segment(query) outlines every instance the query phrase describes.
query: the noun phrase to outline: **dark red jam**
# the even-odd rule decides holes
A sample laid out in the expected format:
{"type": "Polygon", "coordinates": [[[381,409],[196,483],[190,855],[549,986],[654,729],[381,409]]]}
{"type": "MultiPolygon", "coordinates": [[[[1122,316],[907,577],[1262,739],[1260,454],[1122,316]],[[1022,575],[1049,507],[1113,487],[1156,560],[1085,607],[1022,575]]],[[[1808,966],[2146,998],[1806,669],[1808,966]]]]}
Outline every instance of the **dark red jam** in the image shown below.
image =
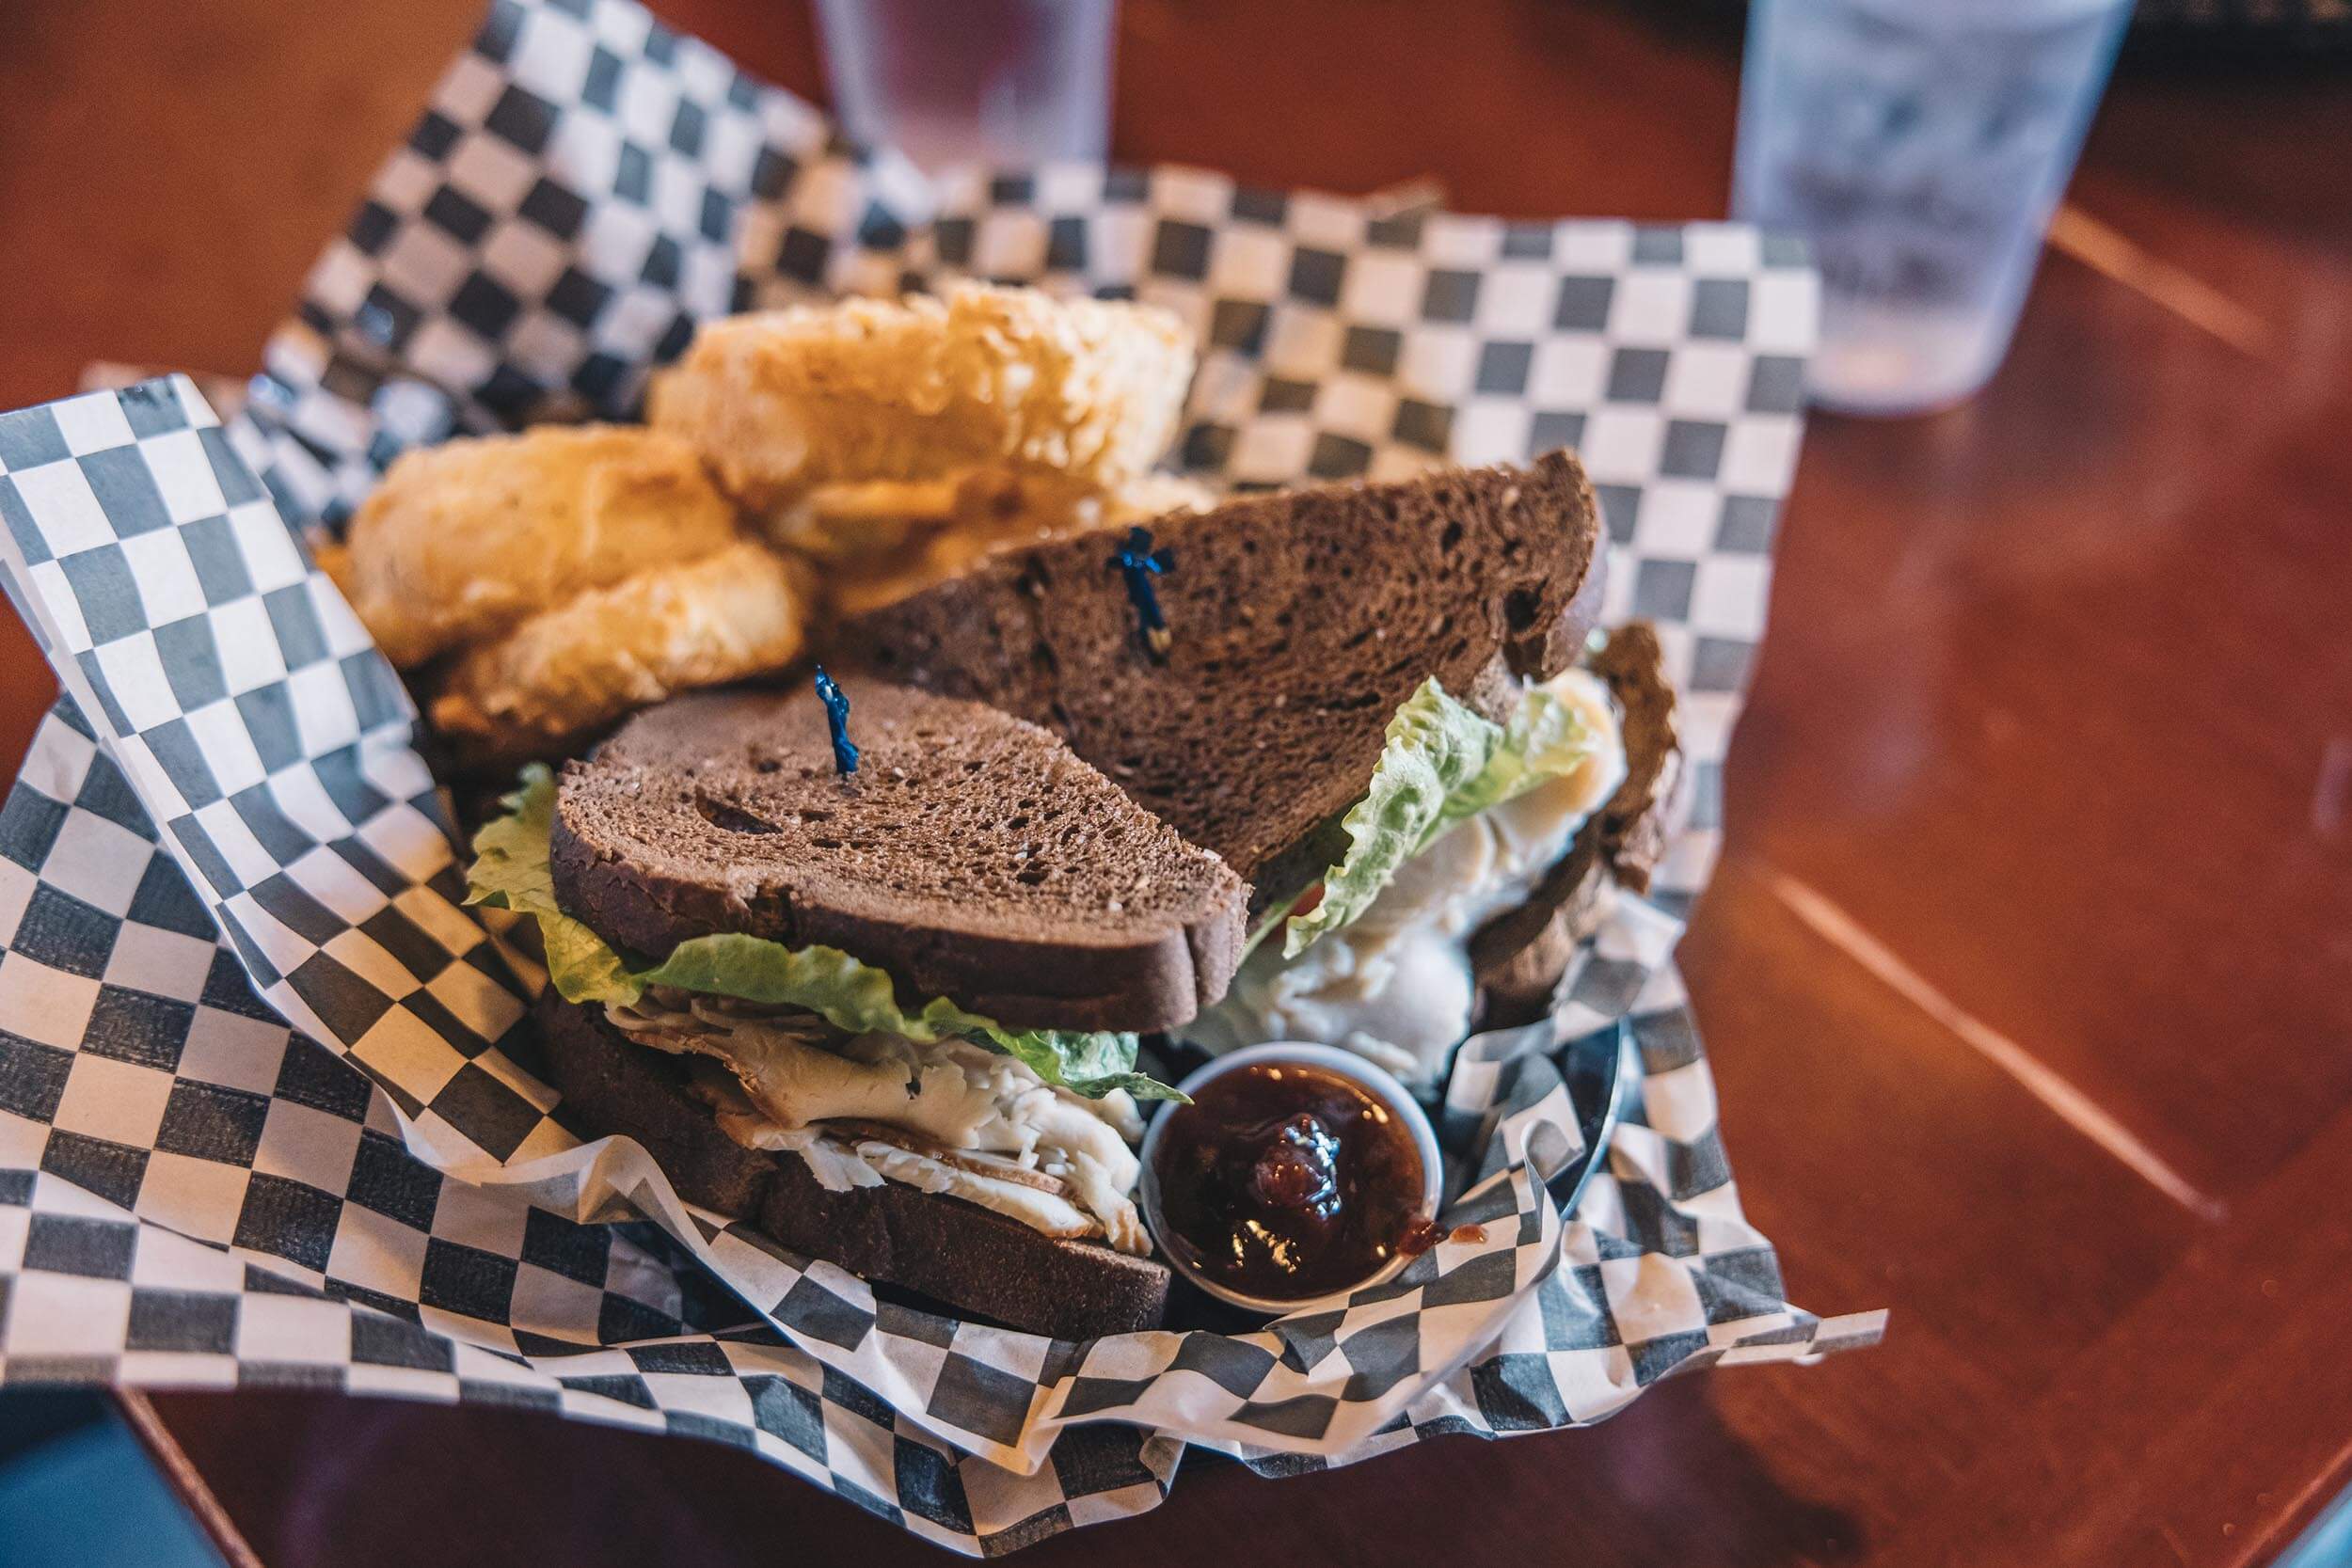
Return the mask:
{"type": "Polygon", "coordinates": [[[1162,1246],[1205,1277],[1232,1290],[1266,1300],[1307,1300],[1359,1285],[1400,1254],[1424,1250],[1438,1234],[1422,1216],[1424,1164],[1409,1126],[1380,1099],[1345,1077],[1313,1067],[1260,1062],[1223,1073],[1200,1086],[1190,1104],[1170,1107],[1154,1153],[1162,1246]]]}

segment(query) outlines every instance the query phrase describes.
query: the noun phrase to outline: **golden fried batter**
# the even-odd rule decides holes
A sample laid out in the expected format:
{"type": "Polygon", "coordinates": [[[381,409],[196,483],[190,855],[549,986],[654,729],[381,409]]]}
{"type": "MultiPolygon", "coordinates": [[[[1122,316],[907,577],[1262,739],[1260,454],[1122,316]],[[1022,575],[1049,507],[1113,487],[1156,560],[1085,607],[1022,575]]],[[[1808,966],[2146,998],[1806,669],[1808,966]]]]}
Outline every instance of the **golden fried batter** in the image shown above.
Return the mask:
{"type": "Polygon", "coordinates": [[[737,537],[737,517],[689,444],[639,427],[540,427],[518,436],[459,439],[400,456],[355,515],[342,549],[322,552],[321,562],[396,667],[410,669],[451,648],[499,633],[581,591],[612,584],[653,564],[692,562],[729,546],[737,537]]]}
{"type": "Polygon", "coordinates": [[[433,722],[476,757],[544,755],[564,740],[677,691],[770,672],[798,657],[805,641],[804,594],[791,565],[757,544],[743,541],[691,563],[654,567],[611,586],[580,593],[561,606],[528,618],[502,638],[469,648],[451,664],[429,708],[433,722]]]}
{"type": "Polygon", "coordinates": [[[955,480],[970,470],[1049,471],[1099,488],[1120,484],[1146,472],[1174,437],[1195,357],[1191,343],[1177,317],[1153,307],[1048,296],[1034,290],[962,284],[939,296],[911,295],[898,302],[866,299],[738,316],[705,324],[677,365],[655,379],[647,406],[650,422],[696,445],[736,499],[764,513],[814,487],[840,482],[955,480]]]}
{"type": "Polygon", "coordinates": [[[860,614],[965,572],[993,554],[1100,529],[1139,522],[1170,513],[1202,510],[1215,503],[1215,494],[1193,480],[1151,472],[1107,491],[1049,476],[974,475],[946,488],[945,504],[909,485],[828,486],[814,492],[770,533],[779,546],[807,554],[818,565],[830,612],[845,617],[860,614]]]}

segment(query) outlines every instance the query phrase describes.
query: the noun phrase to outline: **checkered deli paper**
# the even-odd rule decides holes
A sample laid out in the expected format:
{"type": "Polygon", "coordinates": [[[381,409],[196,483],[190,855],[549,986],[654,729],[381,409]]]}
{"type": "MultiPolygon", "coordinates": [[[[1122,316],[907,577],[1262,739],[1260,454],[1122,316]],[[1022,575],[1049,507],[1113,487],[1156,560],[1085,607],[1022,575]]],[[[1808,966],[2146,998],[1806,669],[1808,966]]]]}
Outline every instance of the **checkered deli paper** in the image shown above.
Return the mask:
{"type": "Polygon", "coordinates": [[[0,1370],[8,1383],[300,1386],[529,1408],[742,1446],[942,1544],[983,1554],[1157,1505],[1191,1445],[1279,1474],[1343,1464],[1446,1433],[1502,1435],[1597,1421],[1666,1375],[1720,1363],[1798,1358],[1875,1338],[1876,1314],[1823,1321],[1787,1303],[1771,1244],[1743,1220],[1715,1123],[1712,1085],[1670,954],[1713,849],[1722,758],[1765,605],[1772,517],[1792,469],[1814,286],[1798,257],[1741,228],[1380,215],[1361,201],[1248,191],[1196,170],[1071,168],[929,183],[899,159],[845,147],[814,111],[621,0],[500,1],[271,343],[247,412],[227,426],[181,377],[0,415],[0,573],[66,689],[0,813],[0,1370]],[[405,446],[541,420],[630,416],[646,373],[713,313],[969,275],[1150,299],[1184,315],[1205,345],[1178,462],[1232,486],[1293,483],[1579,447],[1603,495],[1613,549],[1610,612],[1660,622],[1684,697],[1694,800],[1654,902],[1621,898],[1542,1025],[1472,1040],[1447,1090],[1448,1126],[1472,1129],[1452,1223],[1480,1226],[1339,1311],[1290,1316],[1255,1334],[1150,1333],[1068,1343],[930,1315],[681,1202],[635,1144],[578,1138],[537,1072],[523,975],[469,913],[447,800],[411,742],[417,715],[395,673],[305,551],[405,446]],[[1539,1180],[1573,1122],[1557,1062],[1562,1043],[1629,1021],[1638,1065],[1629,1117],[1574,1216],[1559,1215],[1539,1180]]]}

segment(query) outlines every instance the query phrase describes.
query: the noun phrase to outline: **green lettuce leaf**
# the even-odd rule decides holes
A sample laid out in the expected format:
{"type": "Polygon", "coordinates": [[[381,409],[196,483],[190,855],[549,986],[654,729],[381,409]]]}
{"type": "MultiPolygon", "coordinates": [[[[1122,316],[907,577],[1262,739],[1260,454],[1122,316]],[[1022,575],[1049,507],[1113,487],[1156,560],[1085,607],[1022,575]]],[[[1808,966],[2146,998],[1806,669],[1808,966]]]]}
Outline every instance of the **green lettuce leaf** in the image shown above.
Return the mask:
{"type": "Polygon", "coordinates": [[[954,1037],[970,1039],[1019,1059],[1042,1080],[1093,1099],[1121,1087],[1139,1099],[1182,1099],[1174,1090],[1134,1069],[1137,1039],[1134,1034],[1048,1030],[1013,1031],[937,997],[911,1014],[900,1006],[890,975],[830,946],[795,947],[738,933],[689,939],[651,969],[635,969],[591,929],[556,908],[548,852],[556,784],[548,768],[535,765],[524,770],[522,787],[502,800],[508,814],[485,825],[474,839],[475,861],[469,871],[469,904],[514,910],[534,917],[541,931],[551,982],[567,1001],[631,1005],[652,985],[809,1009],[850,1033],[883,1032],[926,1044],[954,1037]]]}
{"type": "Polygon", "coordinates": [[[1350,842],[1341,863],[1327,870],[1319,904],[1286,922],[1284,958],[1294,958],[1318,938],[1352,924],[1368,909],[1402,865],[1456,823],[1578,768],[1591,752],[1592,738],[1573,707],[1541,688],[1531,689],[1507,725],[1498,726],[1454,699],[1433,678],[1425,681],[1393,716],[1367,793],[1342,821],[1350,842]]]}
{"type": "Polygon", "coordinates": [[[550,851],[551,823],[556,792],[552,772],[545,764],[532,763],[520,770],[521,786],[500,800],[507,815],[490,820],[476,834],[471,844],[477,857],[468,872],[468,904],[507,909],[532,914],[556,914],[551,875],[550,851]]]}

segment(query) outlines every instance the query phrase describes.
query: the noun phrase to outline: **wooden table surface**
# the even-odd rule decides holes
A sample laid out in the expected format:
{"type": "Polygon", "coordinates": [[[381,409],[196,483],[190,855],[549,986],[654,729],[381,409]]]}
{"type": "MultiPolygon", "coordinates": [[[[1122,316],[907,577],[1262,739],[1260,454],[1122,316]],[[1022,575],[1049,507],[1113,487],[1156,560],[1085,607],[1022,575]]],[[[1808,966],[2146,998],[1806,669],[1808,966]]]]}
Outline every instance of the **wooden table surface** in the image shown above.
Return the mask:
{"type": "MultiPolygon", "coordinates": [[[[2197,78],[2128,66],[2102,116],[2008,366],[1972,406],[1926,420],[1814,422],[1785,521],[1771,631],[1728,774],[1728,855],[1684,946],[1748,1212],[1778,1243],[1797,1299],[1821,1311],[1892,1307],[1887,1343],[1815,1368],[1725,1371],[1662,1386],[1599,1430],[1495,1444],[1452,1439],[1340,1473],[1276,1483],[1203,1463],[1160,1512],[1038,1546],[1025,1562],[1187,1563],[1229,1542],[1275,1560],[1424,1564],[1436,1537],[1455,1562],[2240,1564],[2270,1560],[2352,1476],[2352,81],[2313,73],[2197,78]]],[[[266,0],[95,0],[17,14],[0,65],[0,407],[63,393],[94,357],[243,373],[312,256],[472,24],[475,0],[358,0],[327,21],[266,0]]],[[[1120,156],[1209,164],[1255,181],[1359,191],[1434,174],[1468,210],[1692,217],[1723,211],[1736,93],[1737,20],[1702,8],[1482,0],[1446,7],[1127,0],[1115,139],[1120,156]]],[[[271,1568],[375,1563],[913,1561],[931,1550],[741,1454],[527,1417],[275,1394],[156,1397],[157,1430],[271,1568]]],[[[819,86],[807,17],[778,0],[668,0],[657,8],[799,91],[819,86]]],[[[12,759],[48,690],[12,625],[0,638],[0,747],[12,759]]]]}

